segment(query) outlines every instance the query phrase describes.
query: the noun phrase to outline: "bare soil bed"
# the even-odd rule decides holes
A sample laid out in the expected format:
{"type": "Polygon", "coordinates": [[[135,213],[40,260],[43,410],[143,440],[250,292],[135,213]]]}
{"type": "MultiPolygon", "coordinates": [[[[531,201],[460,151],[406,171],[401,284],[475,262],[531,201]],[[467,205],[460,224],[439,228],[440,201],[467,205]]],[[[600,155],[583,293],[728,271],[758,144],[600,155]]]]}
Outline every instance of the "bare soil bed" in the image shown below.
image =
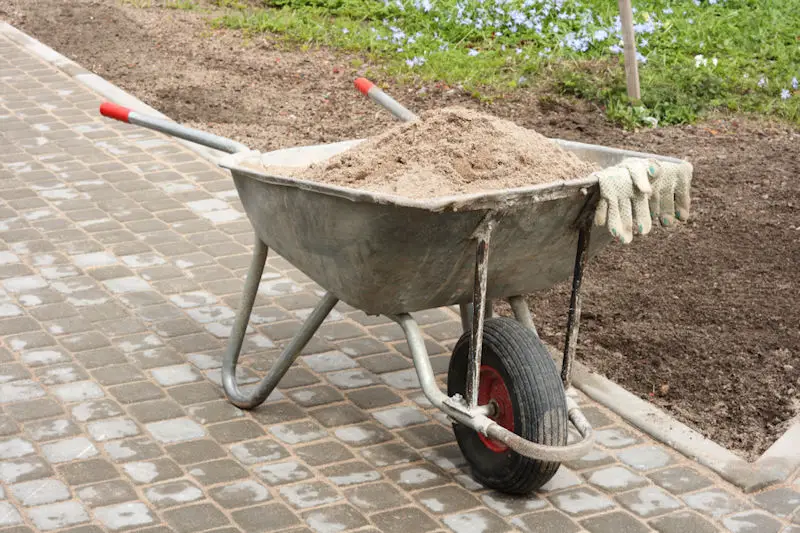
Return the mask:
{"type": "MultiPolygon", "coordinates": [[[[392,95],[417,112],[445,106],[459,105],[488,112],[549,136],[688,158],[695,165],[691,222],[671,230],[659,229],[627,246],[611,246],[590,265],[585,283],[584,318],[578,357],[592,368],[660,406],[709,437],[751,460],[765,450],[782,432],[787,421],[797,412],[800,382],[800,206],[800,135],[787,127],[729,116],[697,125],[627,133],[607,123],[600,111],[589,105],[529,91],[518,92],[484,106],[457,90],[431,84],[391,90],[392,95]]],[[[391,117],[352,89],[352,80],[365,71],[349,67],[352,56],[321,50],[302,51],[269,36],[244,40],[236,32],[211,30],[201,12],[133,8],[113,0],[0,0],[1,17],[179,121],[225,135],[262,150],[379,135],[392,121],[391,117]]],[[[530,299],[542,337],[558,346],[562,343],[569,288],[565,285],[530,299]]]]}

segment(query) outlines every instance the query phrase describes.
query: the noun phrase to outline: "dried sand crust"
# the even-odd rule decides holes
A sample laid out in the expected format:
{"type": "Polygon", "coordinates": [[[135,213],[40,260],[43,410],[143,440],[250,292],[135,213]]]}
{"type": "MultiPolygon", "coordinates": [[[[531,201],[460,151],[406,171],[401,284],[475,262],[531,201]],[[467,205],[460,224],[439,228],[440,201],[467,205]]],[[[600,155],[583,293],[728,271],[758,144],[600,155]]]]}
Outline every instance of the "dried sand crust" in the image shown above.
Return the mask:
{"type": "MultiPolygon", "coordinates": [[[[424,112],[416,121],[396,125],[383,133],[325,161],[300,170],[289,171],[293,177],[335,185],[420,199],[519,187],[587,176],[600,167],[582,160],[535,131],[521,127],[510,121],[460,107],[451,107],[424,112]]],[[[287,174],[287,169],[266,168],[279,174],[287,174]]]]}

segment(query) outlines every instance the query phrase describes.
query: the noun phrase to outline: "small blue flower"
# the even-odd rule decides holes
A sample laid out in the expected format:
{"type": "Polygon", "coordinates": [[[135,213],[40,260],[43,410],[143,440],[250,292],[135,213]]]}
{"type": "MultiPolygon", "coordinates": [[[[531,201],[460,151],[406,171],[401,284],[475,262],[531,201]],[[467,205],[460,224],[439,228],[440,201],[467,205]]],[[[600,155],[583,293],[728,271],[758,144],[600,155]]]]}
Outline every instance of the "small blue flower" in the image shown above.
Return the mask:
{"type": "Polygon", "coordinates": [[[791,96],[791,94],[789,90],[787,89],[782,89],[780,96],[782,100],[786,100],[790,98],[791,96]]]}
{"type": "Polygon", "coordinates": [[[637,50],[636,56],[637,60],[643,64],[647,62],[647,58],[639,52],[637,50]]]}
{"type": "Polygon", "coordinates": [[[621,53],[623,50],[623,48],[616,44],[609,46],[609,49],[612,53],[617,54],[621,53]]]}
{"type": "Polygon", "coordinates": [[[797,77],[793,77],[792,82],[791,80],[792,88],[796,90],[797,90],[799,86],[799,83],[797,77]]]}
{"type": "Polygon", "coordinates": [[[661,12],[668,15],[673,14],[673,12],[674,12],[672,8],[666,8],[661,12]]]}
{"type": "Polygon", "coordinates": [[[347,28],[343,28],[342,31],[343,34],[347,34],[349,33],[349,29],[347,28]]]}
{"type": "Polygon", "coordinates": [[[603,41],[608,38],[608,32],[605,30],[601,29],[595,31],[593,36],[595,41],[603,41]]]}
{"type": "Polygon", "coordinates": [[[767,81],[765,77],[762,76],[757,83],[758,87],[764,88],[767,84],[767,81]]]}
{"type": "Polygon", "coordinates": [[[479,55],[479,51],[478,51],[474,49],[470,49],[468,52],[468,56],[474,57],[475,56],[479,55]]]}

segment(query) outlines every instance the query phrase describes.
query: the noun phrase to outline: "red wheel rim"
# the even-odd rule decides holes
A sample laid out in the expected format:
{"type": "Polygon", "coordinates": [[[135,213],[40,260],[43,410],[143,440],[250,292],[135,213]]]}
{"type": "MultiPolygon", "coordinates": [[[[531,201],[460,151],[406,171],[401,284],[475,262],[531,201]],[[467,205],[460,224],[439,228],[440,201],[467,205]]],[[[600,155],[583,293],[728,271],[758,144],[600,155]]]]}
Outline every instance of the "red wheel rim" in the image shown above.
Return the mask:
{"type": "MultiPolygon", "coordinates": [[[[482,364],[480,371],[478,405],[485,405],[491,402],[495,404],[495,413],[490,418],[501,426],[510,431],[514,432],[514,412],[511,398],[502,376],[495,368],[482,364]]],[[[487,437],[482,434],[478,433],[481,440],[489,450],[499,453],[505,452],[508,448],[505,444],[487,437]]]]}

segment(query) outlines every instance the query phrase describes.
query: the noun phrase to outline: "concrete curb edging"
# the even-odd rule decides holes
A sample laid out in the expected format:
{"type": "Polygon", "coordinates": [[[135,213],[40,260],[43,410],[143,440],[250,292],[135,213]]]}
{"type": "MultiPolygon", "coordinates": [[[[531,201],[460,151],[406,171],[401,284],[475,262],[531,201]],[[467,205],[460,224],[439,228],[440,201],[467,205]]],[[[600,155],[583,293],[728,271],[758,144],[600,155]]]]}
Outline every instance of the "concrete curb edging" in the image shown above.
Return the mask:
{"type": "MultiPolygon", "coordinates": [[[[752,464],[672,417],[651,403],[638,397],[610,380],[590,370],[578,361],[573,363],[573,384],[590,398],[606,407],[648,435],[719,474],[723,478],[746,492],[753,492],[784,481],[792,475],[800,466],[800,416],[794,418],[785,433],[760,457],[752,464]]],[[[554,359],[560,368],[562,354],[552,346],[548,346],[554,359]]]]}
{"type": "MultiPolygon", "coordinates": [[[[787,480],[800,466],[800,415],[792,420],[786,432],[754,463],[748,462],[670,416],[662,410],[626,390],[608,379],[590,371],[586,366],[576,361],[573,368],[573,384],[593,400],[603,405],[648,435],[712,470],[747,493],[787,480]]],[[[130,94],[7,23],[0,20],[0,33],[110,101],[142,113],[165,119],[169,118],[130,94]]],[[[175,139],[213,164],[217,164],[224,153],[187,141],[175,139]]],[[[561,353],[548,344],[551,354],[559,367],[561,362],[561,353]]]]}

